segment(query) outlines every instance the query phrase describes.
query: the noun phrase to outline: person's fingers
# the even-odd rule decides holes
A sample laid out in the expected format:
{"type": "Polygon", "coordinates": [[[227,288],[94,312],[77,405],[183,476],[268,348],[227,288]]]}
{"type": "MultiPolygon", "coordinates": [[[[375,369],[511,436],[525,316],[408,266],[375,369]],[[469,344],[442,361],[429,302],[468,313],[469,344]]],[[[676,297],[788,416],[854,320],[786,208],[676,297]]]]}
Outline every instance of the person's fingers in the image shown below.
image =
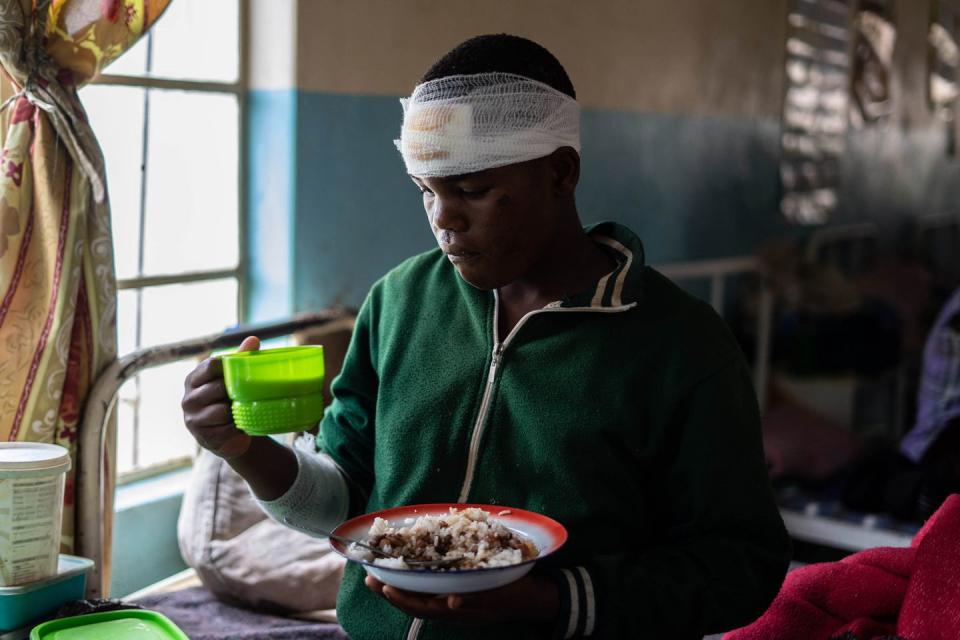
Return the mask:
{"type": "Polygon", "coordinates": [[[365,579],[365,585],[374,592],[382,595],[384,584],[372,576],[368,575],[365,579]]]}
{"type": "MultiPolygon", "coordinates": [[[[528,575],[515,582],[493,589],[461,594],[449,594],[446,598],[448,608],[462,617],[472,617],[489,618],[493,616],[500,618],[528,618],[532,613],[539,618],[548,619],[553,616],[558,605],[551,598],[551,589],[555,590],[549,580],[528,575]],[[542,615],[533,610],[542,611],[542,615]]],[[[560,597],[554,593],[554,598],[560,597]]]]}
{"type": "Polygon", "coordinates": [[[449,616],[451,612],[447,605],[446,598],[426,594],[414,593],[386,585],[382,591],[384,597],[395,606],[415,616],[429,618],[449,616]]]}
{"type": "Polygon", "coordinates": [[[185,413],[185,421],[186,425],[190,431],[195,432],[214,427],[220,427],[226,425],[232,428],[234,427],[232,413],[230,405],[225,403],[219,403],[205,406],[198,410],[185,413]]]}
{"type": "MultiPolygon", "coordinates": [[[[182,402],[185,424],[200,446],[223,458],[228,459],[242,455],[248,451],[253,441],[250,435],[238,430],[233,422],[233,418],[223,377],[222,363],[219,357],[212,357],[203,361],[185,380],[185,392],[182,402]]],[[[260,340],[255,336],[247,336],[240,345],[239,351],[255,351],[260,349],[260,340]]]]}
{"type": "Polygon", "coordinates": [[[510,606],[512,600],[508,597],[505,601],[499,589],[470,593],[466,594],[450,594],[446,596],[446,602],[449,609],[466,612],[471,611],[482,611],[490,609],[498,609],[510,606]]]}
{"type": "MultiPolygon", "coordinates": [[[[222,368],[222,364],[219,358],[214,356],[206,359],[199,364],[186,378],[185,385],[186,389],[196,388],[215,380],[222,379],[223,375],[222,368]]],[[[260,341],[258,337],[254,336],[248,336],[243,341],[238,350],[241,351],[257,351],[260,347],[260,341]]]]}
{"type": "Polygon", "coordinates": [[[393,606],[414,617],[446,619],[467,622],[482,622],[512,620],[523,620],[543,622],[553,619],[558,611],[557,594],[552,596],[545,590],[551,583],[542,579],[525,578],[506,586],[484,591],[462,594],[432,595],[407,591],[384,584],[369,576],[365,581],[367,587],[380,594],[393,606]]]}
{"type": "Polygon", "coordinates": [[[207,383],[218,379],[222,379],[223,375],[222,370],[222,364],[218,358],[212,357],[204,360],[188,375],[185,381],[185,386],[186,390],[197,388],[207,383]]]}
{"type": "Polygon", "coordinates": [[[192,432],[194,437],[200,446],[223,458],[235,457],[244,453],[249,449],[252,441],[251,436],[237,429],[231,424],[226,425],[205,427],[192,432]]]}
{"type": "Polygon", "coordinates": [[[205,448],[212,449],[218,448],[224,443],[234,436],[237,430],[232,424],[224,424],[220,425],[210,425],[191,429],[191,432],[200,445],[205,448]]]}
{"type": "Polygon", "coordinates": [[[186,411],[195,411],[213,405],[227,401],[228,397],[223,379],[210,382],[193,389],[187,391],[182,402],[182,408],[186,411]]]}
{"type": "Polygon", "coordinates": [[[250,447],[252,441],[251,436],[237,429],[232,425],[233,424],[202,428],[192,432],[192,434],[200,446],[223,458],[234,457],[243,453],[250,447]]]}

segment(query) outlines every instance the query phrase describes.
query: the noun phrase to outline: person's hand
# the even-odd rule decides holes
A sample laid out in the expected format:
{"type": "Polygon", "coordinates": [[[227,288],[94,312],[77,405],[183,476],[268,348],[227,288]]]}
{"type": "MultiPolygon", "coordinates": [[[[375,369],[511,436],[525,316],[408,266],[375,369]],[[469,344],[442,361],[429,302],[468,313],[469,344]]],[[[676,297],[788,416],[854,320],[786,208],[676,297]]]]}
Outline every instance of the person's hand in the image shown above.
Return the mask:
{"type": "Polygon", "coordinates": [[[560,601],[556,586],[548,579],[528,574],[520,580],[492,590],[463,594],[455,594],[440,596],[407,591],[386,585],[371,576],[365,578],[366,586],[383,597],[393,606],[414,617],[442,619],[469,623],[498,622],[528,622],[552,624],[558,615],[560,601]]]}
{"type": "MultiPolygon", "coordinates": [[[[238,429],[233,422],[231,407],[223,379],[222,364],[219,358],[210,357],[200,363],[186,378],[184,395],[181,403],[186,427],[201,447],[224,459],[239,457],[250,448],[252,441],[251,436],[238,429]]],[[[243,340],[239,351],[255,351],[259,349],[260,343],[258,338],[251,336],[243,340]]]]}

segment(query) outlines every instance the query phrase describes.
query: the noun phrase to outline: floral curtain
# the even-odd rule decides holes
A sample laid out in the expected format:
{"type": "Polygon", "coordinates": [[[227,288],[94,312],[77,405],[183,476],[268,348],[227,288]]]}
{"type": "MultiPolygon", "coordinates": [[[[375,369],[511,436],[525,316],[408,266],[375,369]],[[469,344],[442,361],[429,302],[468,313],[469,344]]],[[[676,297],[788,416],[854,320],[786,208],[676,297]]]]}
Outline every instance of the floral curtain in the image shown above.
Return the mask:
{"type": "MultiPolygon", "coordinates": [[[[3,104],[7,130],[0,158],[0,440],[50,442],[69,448],[74,460],[65,495],[63,549],[70,552],[74,539],[73,498],[77,433],[86,395],[100,371],[116,357],[116,288],[111,230],[103,157],[76,91],[132,45],[162,13],[170,0],[0,0],[0,66],[13,85],[14,95],[3,104]]],[[[107,474],[112,484],[112,438],[108,448],[107,474]]]]}

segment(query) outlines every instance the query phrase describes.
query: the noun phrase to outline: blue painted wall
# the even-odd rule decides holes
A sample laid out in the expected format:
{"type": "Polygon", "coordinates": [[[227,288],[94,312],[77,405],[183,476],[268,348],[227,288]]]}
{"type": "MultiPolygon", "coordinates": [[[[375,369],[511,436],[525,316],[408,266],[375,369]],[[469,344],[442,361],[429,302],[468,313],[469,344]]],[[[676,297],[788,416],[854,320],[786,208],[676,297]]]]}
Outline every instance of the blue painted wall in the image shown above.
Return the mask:
{"type": "MultiPolygon", "coordinates": [[[[399,129],[401,110],[396,97],[356,96],[300,91],[296,96],[295,113],[286,124],[255,110],[278,108],[268,100],[251,99],[251,121],[264,130],[251,138],[268,137],[265,132],[280,126],[282,138],[295,128],[295,163],[291,166],[254,153],[250,172],[272,175],[284,168],[293,176],[292,195],[276,207],[260,205],[252,210],[252,230],[275,219],[290,204],[291,254],[281,252],[278,238],[270,250],[253,257],[250,297],[263,308],[290,303],[295,311],[336,304],[359,305],[372,282],[406,257],[434,246],[417,192],[406,177],[401,160],[392,142],[399,129]],[[269,263],[274,258],[285,262],[293,278],[282,281],[283,270],[269,263]]],[[[584,223],[614,219],[633,227],[643,237],[651,263],[746,254],[771,237],[797,237],[810,230],[789,225],[779,213],[779,122],[773,119],[681,115],[586,109],[582,120],[583,168],[577,203],[584,223]]],[[[960,200],[960,163],[945,158],[945,131],[928,127],[905,131],[890,127],[851,132],[844,162],[840,207],[830,224],[870,221],[880,224],[892,240],[911,217],[956,209],[960,200]]],[[[262,177],[252,181],[265,188],[262,177]]]]}
{"type": "Polygon", "coordinates": [[[297,311],[339,303],[355,306],[360,304],[371,284],[388,270],[406,257],[430,248],[434,242],[426,221],[418,192],[406,175],[401,158],[392,141],[399,133],[400,103],[394,97],[361,97],[301,92],[298,97],[297,197],[294,252],[294,303],[297,311]]]}
{"type": "Polygon", "coordinates": [[[176,528],[183,492],[190,474],[189,469],[172,472],[119,487],[116,494],[110,592],[111,597],[121,598],[187,568],[179,553],[176,528]]]}

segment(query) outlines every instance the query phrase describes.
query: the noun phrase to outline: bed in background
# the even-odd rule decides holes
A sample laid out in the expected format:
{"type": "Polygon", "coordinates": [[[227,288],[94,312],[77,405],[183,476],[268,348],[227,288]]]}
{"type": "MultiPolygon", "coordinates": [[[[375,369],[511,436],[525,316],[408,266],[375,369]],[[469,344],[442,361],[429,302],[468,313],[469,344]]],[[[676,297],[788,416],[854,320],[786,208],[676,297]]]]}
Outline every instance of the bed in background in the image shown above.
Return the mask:
{"type": "MultiPolygon", "coordinates": [[[[103,455],[103,429],[117,390],[124,381],[145,368],[219,349],[238,345],[245,335],[255,333],[267,338],[302,332],[304,342],[316,342],[309,334],[350,317],[344,310],[329,310],[297,317],[288,321],[149,349],[126,356],[115,362],[98,381],[84,416],[85,427],[81,444],[78,495],[80,513],[78,533],[80,553],[95,560],[99,569],[105,553],[100,525],[105,515],[102,491],[103,455]]],[[[301,620],[226,604],[201,585],[195,574],[187,573],[132,595],[128,598],[165,613],[180,624],[194,640],[226,638],[292,638],[296,637],[345,638],[341,629],[328,619],[301,620]]],[[[657,268],[708,301],[724,317],[733,282],[748,277],[757,282],[752,357],[755,385],[762,390],[768,386],[770,338],[775,300],[759,261],[750,257],[668,264],[657,268]]],[[[794,539],[851,551],[879,545],[906,546],[913,532],[870,514],[841,513],[824,506],[815,496],[808,499],[792,494],[781,499],[781,512],[794,539]]],[[[102,597],[107,594],[107,577],[95,572],[89,581],[88,597],[102,597]]],[[[758,400],[762,407],[766,398],[761,391],[758,400]]]]}

